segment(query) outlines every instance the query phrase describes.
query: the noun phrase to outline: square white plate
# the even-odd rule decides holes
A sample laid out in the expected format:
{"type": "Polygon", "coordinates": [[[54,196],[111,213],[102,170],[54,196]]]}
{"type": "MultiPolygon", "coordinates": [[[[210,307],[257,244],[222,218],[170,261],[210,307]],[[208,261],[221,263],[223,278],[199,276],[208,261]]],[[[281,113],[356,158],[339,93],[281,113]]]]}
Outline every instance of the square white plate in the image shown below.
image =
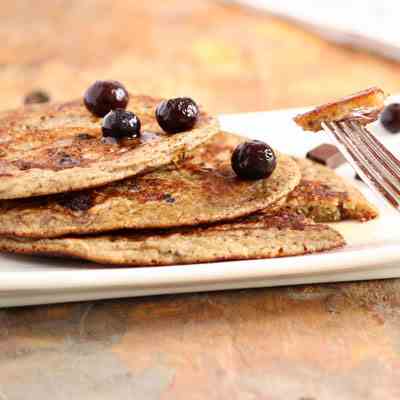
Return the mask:
{"type": "MultiPolygon", "coordinates": [[[[380,209],[381,215],[377,220],[366,223],[347,222],[334,225],[343,234],[348,244],[341,250],[312,255],[265,260],[238,261],[181,266],[142,268],[110,268],[95,266],[87,262],[8,255],[0,255],[0,307],[133,296],[269,286],[336,281],[400,277],[400,214],[387,207],[370,193],[363,183],[353,181],[380,209]]],[[[220,118],[223,129],[266,141],[280,151],[304,157],[305,151],[328,139],[324,134],[304,134],[292,121],[292,117],[300,110],[284,110],[275,112],[229,115],[220,118]]],[[[400,138],[385,134],[382,128],[377,123],[374,129],[393,149],[400,148],[400,138]]],[[[337,171],[343,175],[351,178],[355,175],[348,164],[337,171]]]]}

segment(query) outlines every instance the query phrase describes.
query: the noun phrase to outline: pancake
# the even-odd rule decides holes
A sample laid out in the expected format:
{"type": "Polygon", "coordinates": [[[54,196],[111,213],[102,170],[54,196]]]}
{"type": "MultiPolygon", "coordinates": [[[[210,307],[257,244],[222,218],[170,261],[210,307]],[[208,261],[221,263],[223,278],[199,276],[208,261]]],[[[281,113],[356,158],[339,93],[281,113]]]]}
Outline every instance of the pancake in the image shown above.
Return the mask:
{"type": "Polygon", "coordinates": [[[321,122],[335,122],[347,119],[357,120],[364,125],[372,122],[376,120],[384,106],[384,101],[386,97],[384,93],[380,88],[372,87],[349,96],[323,105],[319,106],[312,110],[296,116],[293,120],[306,131],[318,132],[322,129],[321,122]]]}
{"type": "Polygon", "coordinates": [[[118,143],[112,139],[103,140],[101,130],[101,119],[89,113],[81,100],[60,104],[33,105],[0,114],[0,199],[23,198],[84,189],[98,186],[149,171],[169,163],[183,153],[192,149],[204,142],[218,132],[218,122],[201,110],[199,120],[194,129],[179,134],[171,135],[164,133],[157,123],[154,115],[155,109],[160,100],[155,98],[131,95],[128,110],[135,112],[142,121],[142,135],[140,139],[124,140],[118,143]]]}
{"type": "Polygon", "coordinates": [[[231,134],[219,133],[208,142],[189,154],[186,160],[177,165],[172,165],[161,170],[110,184],[100,188],[65,194],[26,199],[0,201],[0,234],[25,237],[54,237],[72,234],[84,234],[122,229],[151,229],[195,225],[235,219],[269,207],[290,193],[300,181],[300,172],[296,163],[291,157],[277,153],[277,167],[269,178],[253,181],[245,181],[237,178],[232,169],[230,160],[233,149],[247,139],[231,134]]]}
{"type": "Polygon", "coordinates": [[[333,222],[347,220],[352,220],[365,221],[378,217],[378,209],[373,205],[363,196],[361,192],[345,179],[338,175],[331,169],[307,159],[296,159],[301,172],[302,178],[299,185],[288,195],[285,204],[286,209],[300,213],[317,222],[333,222]]]}
{"type": "Polygon", "coordinates": [[[0,250],[15,253],[73,257],[108,265],[141,266],[158,266],[236,260],[284,257],[313,253],[340,247],[344,245],[344,240],[340,234],[328,226],[314,223],[301,215],[284,211],[273,213],[263,213],[247,217],[239,221],[205,227],[189,227],[170,230],[141,232],[130,231],[120,232],[109,235],[88,236],[45,239],[14,238],[0,237],[0,250]]]}

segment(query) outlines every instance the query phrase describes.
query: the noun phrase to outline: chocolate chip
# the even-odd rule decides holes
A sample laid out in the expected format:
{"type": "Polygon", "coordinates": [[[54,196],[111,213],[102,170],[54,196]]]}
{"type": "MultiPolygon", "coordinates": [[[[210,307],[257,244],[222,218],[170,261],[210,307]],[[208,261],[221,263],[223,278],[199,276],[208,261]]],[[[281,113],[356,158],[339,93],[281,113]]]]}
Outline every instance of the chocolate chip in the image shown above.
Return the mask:
{"type": "Polygon", "coordinates": [[[163,196],[163,200],[167,202],[168,203],[174,203],[176,201],[174,197],[170,194],[168,193],[163,196]]]}
{"type": "Polygon", "coordinates": [[[64,168],[72,167],[80,164],[79,160],[76,159],[65,153],[60,153],[59,156],[58,164],[64,168]]]}
{"type": "Polygon", "coordinates": [[[133,180],[129,186],[129,191],[132,192],[136,193],[140,191],[141,189],[139,185],[135,179],[134,182],[133,180]]]}
{"type": "Polygon", "coordinates": [[[45,91],[41,90],[34,90],[26,95],[24,99],[24,104],[27,105],[34,104],[45,103],[50,101],[50,96],[45,91]]]}
{"type": "Polygon", "coordinates": [[[85,133],[80,133],[75,137],[79,140],[88,140],[93,139],[96,137],[89,134],[85,133]]]}
{"type": "Polygon", "coordinates": [[[355,179],[360,181],[364,181],[363,180],[357,172],[355,175],[355,179]]]}
{"type": "Polygon", "coordinates": [[[58,199],[58,203],[64,207],[69,209],[73,211],[86,211],[90,209],[93,205],[93,199],[91,193],[82,192],[80,193],[71,193],[67,194],[59,195],[58,199]]]}
{"type": "Polygon", "coordinates": [[[33,162],[21,160],[17,160],[14,164],[16,166],[22,171],[25,171],[33,168],[34,166],[33,162]]]}
{"type": "Polygon", "coordinates": [[[337,147],[331,144],[322,144],[313,149],[307,153],[306,157],[311,160],[324,165],[333,169],[334,169],[345,163],[345,159],[344,157],[337,148],[337,147]]]}

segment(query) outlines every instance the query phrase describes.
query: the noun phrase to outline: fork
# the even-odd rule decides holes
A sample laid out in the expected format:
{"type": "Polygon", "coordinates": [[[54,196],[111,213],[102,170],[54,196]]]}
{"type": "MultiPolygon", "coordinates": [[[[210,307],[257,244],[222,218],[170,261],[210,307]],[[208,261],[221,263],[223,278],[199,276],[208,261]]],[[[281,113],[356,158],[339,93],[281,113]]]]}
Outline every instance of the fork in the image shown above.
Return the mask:
{"type": "Polygon", "coordinates": [[[322,122],[322,126],[324,130],[334,141],[338,146],[339,149],[358,174],[371,189],[385,198],[387,202],[400,212],[400,160],[393,155],[367,128],[359,123],[358,121],[349,119],[338,122],[322,122]]]}

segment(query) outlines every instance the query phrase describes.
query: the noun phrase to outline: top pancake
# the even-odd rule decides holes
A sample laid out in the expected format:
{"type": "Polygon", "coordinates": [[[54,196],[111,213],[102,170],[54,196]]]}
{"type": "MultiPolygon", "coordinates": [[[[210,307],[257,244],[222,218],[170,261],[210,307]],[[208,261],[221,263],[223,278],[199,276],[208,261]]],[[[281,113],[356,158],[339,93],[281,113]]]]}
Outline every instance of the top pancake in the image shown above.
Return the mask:
{"type": "Polygon", "coordinates": [[[0,199],[22,198],[77,190],[94,187],[152,170],[181,157],[183,153],[194,148],[207,140],[219,130],[217,120],[202,111],[195,128],[189,131],[173,135],[166,134],[159,126],[154,115],[156,106],[162,100],[145,96],[131,96],[127,109],[134,112],[140,119],[142,124],[142,135],[140,139],[124,140],[118,143],[112,139],[102,140],[101,119],[90,114],[80,100],[67,103],[30,106],[11,111],[0,113],[0,199]]]}

